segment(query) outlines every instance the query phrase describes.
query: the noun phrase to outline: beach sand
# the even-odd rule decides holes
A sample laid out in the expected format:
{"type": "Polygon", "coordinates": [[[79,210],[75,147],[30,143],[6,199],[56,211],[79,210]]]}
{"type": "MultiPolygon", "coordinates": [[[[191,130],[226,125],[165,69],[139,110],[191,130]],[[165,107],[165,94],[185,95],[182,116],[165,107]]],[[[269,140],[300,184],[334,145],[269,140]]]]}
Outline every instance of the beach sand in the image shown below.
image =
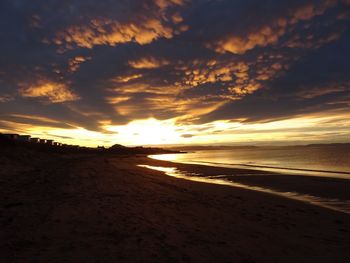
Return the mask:
{"type": "MultiPolygon", "coordinates": [[[[350,258],[350,215],[269,194],[228,186],[195,182],[170,177],[161,172],[138,167],[137,164],[157,165],[166,163],[139,156],[116,156],[76,155],[64,156],[50,155],[32,156],[24,154],[20,159],[0,157],[0,221],[1,225],[0,262],[246,262],[348,262],[350,258]]],[[[200,166],[191,166],[194,171],[211,168],[200,166]]],[[[243,173],[244,169],[235,171],[243,173]]]]}

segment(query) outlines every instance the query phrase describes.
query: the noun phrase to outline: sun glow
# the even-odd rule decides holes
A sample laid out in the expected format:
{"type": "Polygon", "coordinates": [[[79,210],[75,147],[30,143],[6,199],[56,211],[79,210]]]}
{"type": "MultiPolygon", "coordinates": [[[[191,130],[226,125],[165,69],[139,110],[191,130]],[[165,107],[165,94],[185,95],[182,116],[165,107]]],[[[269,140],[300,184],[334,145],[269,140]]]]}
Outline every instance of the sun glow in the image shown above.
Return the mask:
{"type": "MultiPolygon", "coordinates": [[[[332,114],[330,113],[326,116],[321,114],[265,123],[246,123],[239,120],[234,122],[228,121],[216,121],[204,124],[193,124],[181,123],[178,119],[158,120],[154,118],[136,120],[124,125],[110,125],[108,121],[100,121],[101,126],[99,131],[90,131],[81,127],[63,128],[47,127],[57,123],[55,120],[38,118],[49,126],[35,126],[24,123],[19,124],[9,121],[0,121],[0,124],[10,127],[13,132],[30,135],[46,139],[52,139],[59,142],[70,144],[75,144],[94,147],[98,145],[110,146],[114,144],[120,144],[128,146],[186,144],[200,144],[204,145],[217,144],[225,145],[234,144],[259,144],[267,141],[271,144],[281,143],[284,144],[303,143],[302,144],[320,141],[339,142],[345,141],[350,136],[349,131],[350,124],[349,120],[349,114],[332,114]],[[337,131],[337,140],[335,141],[333,135],[337,131]]],[[[0,130],[0,132],[8,132],[11,130],[0,130]]]]}
{"type": "Polygon", "coordinates": [[[160,121],[153,118],[133,121],[126,125],[122,126],[108,126],[104,128],[111,132],[115,132],[119,140],[125,144],[130,145],[150,145],[175,143],[179,140],[180,136],[176,131],[175,121],[172,119],[164,121],[160,121]]]}

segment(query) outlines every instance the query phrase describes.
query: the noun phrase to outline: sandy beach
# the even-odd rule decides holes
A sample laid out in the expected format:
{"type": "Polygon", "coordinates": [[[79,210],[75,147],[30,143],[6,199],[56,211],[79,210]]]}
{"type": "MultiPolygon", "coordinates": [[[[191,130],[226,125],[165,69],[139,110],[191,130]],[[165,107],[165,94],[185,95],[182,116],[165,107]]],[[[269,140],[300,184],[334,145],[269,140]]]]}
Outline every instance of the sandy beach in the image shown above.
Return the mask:
{"type": "MultiPolygon", "coordinates": [[[[0,184],[0,215],[1,229],[0,262],[184,262],[347,262],[350,258],[350,215],[264,193],[234,187],[195,182],[170,177],[160,172],[136,166],[140,164],[157,165],[166,163],[141,156],[85,155],[72,155],[66,156],[45,154],[32,156],[24,151],[20,157],[1,157],[0,184]]],[[[192,166],[193,171],[208,168],[192,166]]]]}

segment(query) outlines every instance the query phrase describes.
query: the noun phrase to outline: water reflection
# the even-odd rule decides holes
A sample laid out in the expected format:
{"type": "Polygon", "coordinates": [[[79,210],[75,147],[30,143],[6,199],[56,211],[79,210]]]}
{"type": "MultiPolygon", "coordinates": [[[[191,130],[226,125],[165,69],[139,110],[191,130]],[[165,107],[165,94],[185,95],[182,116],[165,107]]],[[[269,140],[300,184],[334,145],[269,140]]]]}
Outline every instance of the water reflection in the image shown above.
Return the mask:
{"type": "Polygon", "coordinates": [[[182,154],[172,154],[150,155],[149,157],[153,159],[188,164],[206,165],[227,168],[247,169],[272,172],[284,174],[288,174],[310,176],[318,176],[342,179],[350,179],[350,171],[346,170],[335,170],[339,167],[325,166],[330,170],[321,170],[322,166],[306,166],[298,160],[295,160],[289,163],[269,160],[269,162],[263,161],[264,155],[262,154],[259,161],[255,158],[255,162],[238,160],[231,156],[231,151],[226,150],[224,151],[216,151],[204,151],[182,154]]]}
{"type": "Polygon", "coordinates": [[[174,167],[164,167],[145,165],[139,165],[137,166],[142,167],[154,170],[161,171],[170,176],[177,178],[184,179],[192,181],[208,183],[212,183],[224,185],[232,185],[231,181],[221,179],[217,179],[213,178],[210,179],[206,177],[200,176],[200,174],[192,173],[181,171],[178,169],[174,167]]]}
{"type": "Polygon", "coordinates": [[[193,173],[189,173],[185,171],[180,170],[175,167],[165,167],[145,165],[139,165],[137,166],[142,167],[163,172],[167,175],[177,178],[193,181],[205,183],[224,185],[236,187],[272,194],[289,198],[295,200],[301,201],[322,207],[341,212],[345,213],[350,214],[350,200],[345,201],[336,199],[324,198],[314,196],[310,195],[302,194],[295,192],[284,192],[262,187],[246,185],[247,184],[238,183],[222,178],[228,175],[221,175],[206,177],[200,174],[193,173]]]}

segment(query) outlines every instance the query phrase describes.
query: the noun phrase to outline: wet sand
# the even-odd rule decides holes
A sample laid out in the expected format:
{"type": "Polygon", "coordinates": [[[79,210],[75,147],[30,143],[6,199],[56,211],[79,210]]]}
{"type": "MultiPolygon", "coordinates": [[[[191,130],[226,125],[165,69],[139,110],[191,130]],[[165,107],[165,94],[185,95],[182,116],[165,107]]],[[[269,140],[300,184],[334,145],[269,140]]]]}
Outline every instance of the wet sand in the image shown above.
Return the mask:
{"type": "MultiPolygon", "coordinates": [[[[0,221],[1,225],[0,262],[347,262],[350,258],[350,215],[268,194],[233,187],[195,182],[169,177],[160,172],[138,167],[137,164],[159,165],[160,162],[143,157],[117,156],[54,156],[43,155],[34,158],[30,156],[18,160],[0,158],[0,221]]],[[[210,168],[195,166],[194,170],[210,168]]],[[[236,170],[243,173],[247,170],[236,170]]]]}
{"type": "Polygon", "coordinates": [[[193,164],[179,163],[159,160],[155,159],[154,165],[165,168],[170,167],[176,168],[176,173],[184,175],[179,177],[206,179],[210,179],[206,181],[223,180],[237,185],[240,184],[244,187],[265,190],[268,192],[275,192],[282,196],[284,192],[288,195],[302,198],[302,196],[309,197],[320,203],[324,202],[325,206],[329,205],[336,209],[350,213],[350,180],[345,178],[329,177],[314,174],[312,175],[306,175],[301,172],[297,174],[280,173],[263,170],[248,168],[239,169],[235,168],[220,167],[212,165],[193,164]]]}

